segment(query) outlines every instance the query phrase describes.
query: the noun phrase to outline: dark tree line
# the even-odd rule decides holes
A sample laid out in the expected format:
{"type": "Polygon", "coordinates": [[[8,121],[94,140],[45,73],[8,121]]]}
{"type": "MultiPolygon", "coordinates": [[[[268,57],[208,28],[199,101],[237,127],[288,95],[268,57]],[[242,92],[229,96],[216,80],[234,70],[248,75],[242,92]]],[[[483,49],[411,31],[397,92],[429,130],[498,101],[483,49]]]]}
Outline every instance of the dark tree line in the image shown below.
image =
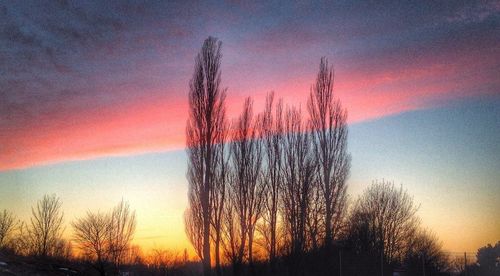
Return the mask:
{"type": "Polygon", "coordinates": [[[30,255],[42,259],[54,258],[61,259],[68,258],[71,254],[71,242],[63,238],[64,228],[64,215],[61,208],[62,204],[59,198],[55,195],[45,195],[42,199],[37,201],[36,206],[31,208],[31,216],[28,222],[21,221],[13,214],[5,209],[0,215],[0,250],[7,250],[19,255],[30,255]]]}
{"type": "Polygon", "coordinates": [[[86,215],[71,222],[73,236],[69,239],[63,238],[65,230],[64,221],[64,215],[62,209],[62,201],[55,194],[46,195],[33,206],[29,223],[18,220],[11,212],[4,210],[0,214],[0,253],[6,252],[12,255],[31,257],[43,263],[66,263],[71,262],[84,264],[85,267],[91,267],[101,275],[112,275],[117,274],[124,263],[130,264],[132,249],[131,244],[136,226],[135,211],[131,210],[129,204],[123,200],[111,210],[106,213],[88,211],[86,215]],[[76,244],[76,251],[72,246],[76,244]]]}
{"type": "Polygon", "coordinates": [[[347,179],[349,175],[351,159],[347,149],[347,111],[334,95],[334,71],[325,57],[321,59],[316,81],[311,87],[307,103],[307,114],[303,114],[300,107],[284,105],[281,99],[276,100],[273,92],[267,95],[264,110],[255,113],[252,98],[245,99],[241,114],[231,122],[225,116],[226,89],[221,88],[221,42],[209,36],[195,60],[195,70],[190,83],[189,102],[189,118],[186,129],[188,160],[189,206],[185,214],[186,232],[198,256],[202,260],[204,275],[245,274],[337,275],[343,271],[347,275],[389,275],[394,268],[403,268],[410,273],[432,275],[446,269],[447,261],[435,236],[427,230],[422,230],[413,199],[403,188],[387,182],[375,182],[349,207],[347,203],[347,179]]]}
{"type": "MultiPolygon", "coordinates": [[[[478,250],[476,262],[451,258],[441,250],[441,246],[433,233],[421,227],[415,213],[417,207],[405,190],[391,183],[375,182],[356,201],[347,216],[341,231],[329,247],[313,248],[309,230],[292,231],[288,226],[290,222],[284,219],[279,206],[278,212],[276,256],[272,262],[268,243],[255,241],[256,252],[267,252],[250,261],[248,254],[248,242],[243,248],[243,259],[236,269],[228,257],[237,251],[229,251],[226,228],[229,224],[223,219],[223,229],[221,241],[221,266],[216,271],[225,275],[237,274],[276,275],[298,274],[303,275],[390,275],[394,269],[404,269],[406,275],[448,275],[452,273],[460,275],[498,275],[500,244],[484,246],[478,250]],[[301,231],[305,236],[305,246],[301,242],[301,231]]],[[[201,271],[198,262],[190,262],[186,250],[183,257],[177,253],[155,248],[150,255],[143,255],[139,247],[131,245],[136,223],[135,214],[126,202],[122,201],[108,212],[89,212],[71,223],[73,234],[70,242],[63,239],[63,235],[50,238],[43,238],[59,232],[62,215],[61,201],[53,194],[39,200],[33,210],[31,221],[42,221],[43,227],[36,226],[39,230],[32,229],[33,225],[20,222],[10,211],[4,210],[0,213],[0,261],[5,262],[5,256],[12,254],[26,256],[23,260],[16,256],[13,263],[34,262],[44,269],[49,263],[56,272],[61,266],[86,275],[112,275],[131,272],[141,275],[196,275],[201,271]],[[47,254],[40,253],[45,246],[47,254]]],[[[241,245],[238,213],[223,211],[224,216],[233,214],[235,246],[241,245]]],[[[268,232],[257,230],[260,241],[266,241],[272,235],[268,232]]],[[[262,219],[259,229],[263,229],[269,225],[267,219],[262,219]]],[[[272,201],[272,196],[264,195],[262,200],[272,201]]],[[[302,227],[300,219],[293,222],[302,227]]],[[[300,203],[295,210],[301,211],[300,203]]],[[[12,264],[8,256],[7,263],[12,264]]]]}
{"type": "Polygon", "coordinates": [[[265,109],[261,113],[254,114],[252,98],[246,99],[240,116],[231,123],[225,119],[225,89],[221,88],[221,42],[209,36],[196,58],[194,73],[190,83],[189,102],[189,118],[186,130],[188,153],[189,206],[185,213],[186,232],[203,264],[205,275],[211,275],[212,255],[215,255],[216,273],[221,274],[222,259],[232,265],[234,274],[241,274],[242,264],[248,264],[252,272],[256,253],[265,251],[273,269],[277,258],[287,255],[300,272],[302,257],[308,250],[329,247],[339,235],[346,213],[346,182],[350,167],[350,156],[347,151],[347,112],[333,96],[333,71],[325,58],[321,59],[320,68],[316,82],[311,89],[307,108],[309,119],[305,119],[300,108],[292,106],[283,107],[282,100],[275,101],[273,92],[267,96],[265,109]]]}

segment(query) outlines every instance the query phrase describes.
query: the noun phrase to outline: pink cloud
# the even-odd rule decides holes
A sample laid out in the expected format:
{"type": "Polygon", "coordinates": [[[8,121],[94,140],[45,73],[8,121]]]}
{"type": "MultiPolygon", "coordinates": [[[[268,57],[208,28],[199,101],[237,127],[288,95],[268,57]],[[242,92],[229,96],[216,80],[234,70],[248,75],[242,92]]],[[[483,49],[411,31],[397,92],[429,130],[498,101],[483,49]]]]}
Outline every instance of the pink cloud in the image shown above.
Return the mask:
{"type": "MultiPolygon", "coordinates": [[[[89,159],[113,155],[127,155],[184,148],[185,142],[185,125],[187,118],[187,83],[172,83],[168,92],[154,86],[146,88],[139,94],[148,96],[126,98],[122,101],[112,101],[108,105],[100,104],[93,106],[90,100],[87,106],[72,109],[66,108],[52,112],[44,122],[30,121],[12,128],[7,135],[0,135],[2,154],[0,158],[0,170],[18,169],[39,165],[72,160],[89,159]]],[[[403,112],[431,107],[438,103],[493,92],[482,87],[500,87],[500,80],[488,73],[483,73],[495,67],[497,62],[487,54],[477,51],[456,59],[451,56],[434,59],[430,57],[422,58],[416,63],[397,62],[389,63],[380,62],[370,66],[351,68],[336,64],[335,92],[349,111],[349,123],[365,121],[403,112]],[[442,62],[453,59],[452,63],[442,62]]],[[[229,88],[227,100],[228,118],[235,118],[241,109],[244,97],[251,96],[255,99],[255,113],[262,109],[266,92],[273,90],[289,104],[301,105],[303,113],[306,114],[306,102],[310,87],[315,78],[316,65],[309,68],[290,66],[297,71],[280,72],[257,79],[253,82],[248,80],[249,76],[244,72],[231,70],[223,75],[223,84],[229,88]]],[[[137,93],[135,86],[122,86],[120,95],[137,93]]],[[[139,68],[146,68],[148,64],[143,64],[139,68]]]]}

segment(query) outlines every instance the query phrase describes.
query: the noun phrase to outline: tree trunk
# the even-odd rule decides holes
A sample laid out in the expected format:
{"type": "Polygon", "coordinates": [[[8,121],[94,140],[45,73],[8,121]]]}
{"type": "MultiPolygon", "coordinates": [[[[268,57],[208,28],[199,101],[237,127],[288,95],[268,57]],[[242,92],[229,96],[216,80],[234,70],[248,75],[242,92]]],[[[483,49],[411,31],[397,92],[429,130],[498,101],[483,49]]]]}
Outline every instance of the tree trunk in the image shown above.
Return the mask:
{"type": "Polygon", "coordinates": [[[271,214],[271,238],[270,253],[270,257],[271,273],[273,273],[275,272],[275,268],[276,248],[276,218],[275,214],[271,214]]]}
{"type": "MultiPolygon", "coordinates": [[[[218,276],[221,276],[222,274],[220,263],[220,232],[219,230],[217,234],[216,232],[215,250],[215,258],[216,272],[218,276]]],[[[220,227],[219,228],[220,230],[220,227]]]]}
{"type": "Polygon", "coordinates": [[[332,215],[331,204],[331,200],[332,199],[327,196],[325,199],[325,245],[326,247],[330,247],[332,243],[332,215]]]}
{"type": "MultiPolygon", "coordinates": [[[[208,189],[205,189],[205,193],[203,196],[203,228],[204,226],[203,233],[203,270],[204,276],[211,276],[211,267],[210,244],[210,227],[209,204],[209,193],[208,189]]],[[[206,182],[205,187],[209,186],[206,182]]]]}
{"type": "Polygon", "coordinates": [[[249,253],[248,251],[249,264],[251,275],[255,275],[255,273],[253,263],[253,238],[254,234],[253,227],[250,227],[249,231],[248,240],[248,247],[249,253]]]}

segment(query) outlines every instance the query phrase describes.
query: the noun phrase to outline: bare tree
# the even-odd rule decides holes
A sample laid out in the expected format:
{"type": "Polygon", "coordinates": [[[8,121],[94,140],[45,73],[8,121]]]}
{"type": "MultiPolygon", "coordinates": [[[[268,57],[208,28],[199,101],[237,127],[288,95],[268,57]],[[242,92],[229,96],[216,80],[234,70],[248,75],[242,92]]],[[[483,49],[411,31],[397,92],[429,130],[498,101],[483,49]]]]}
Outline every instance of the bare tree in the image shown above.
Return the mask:
{"type": "Polygon", "coordinates": [[[61,260],[70,260],[73,256],[73,249],[71,241],[64,239],[59,239],[56,244],[53,248],[54,249],[48,254],[54,258],[61,260]]]}
{"type": "Polygon", "coordinates": [[[214,188],[214,179],[216,174],[217,156],[216,151],[221,137],[220,133],[223,129],[225,120],[225,90],[220,88],[221,78],[220,68],[221,56],[221,42],[212,37],[205,40],[201,50],[196,59],[194,73],[190,83],[189,100],[189,118],[186,129],[188,160],[188,171],[189,195],[190,214],[195,217],[200,216],[196,212],[201,212],[203,237],[202,256],[204,275],[209,275],[211,271],[211,237],[210,233],[212,217],[211,195],[214,188]],[[190,194],[198,193],[194,196],[190,194]]]}
{"type": "Polygon", "coordinates": [[[310,205],[312,192],[315,184],[314,174],[316,165],[311,146],[311,136],[302,122],[300,110],[293,108],[289,108],[285,114],[283,147],[284,151],[283,181],[282,186],[282,204],[285,227],[290,245],[289,249],[293,258],[300,258],[304,252],[307,238],[306,223],[310,205]]]}
{"type": "Polygon", "coordinates": [[[28,233],[32,246],[32,253],[38,256],[43,257],[51,256],[51,252],[53,252],[58,243],[61,239],[64,230],[63,227],[63,214],[61,210],[61,202],[57,196],[55,194],[51,195],[45,195],[42,200],[38,200],[36,208],[32,208],[32,217],[30,220],[30,226],[28,229],[28,233]]]}
{"type": "Polygon", "coordinates": [[[322,196],[322,191],[318,185],[313,185],[311,193],[311,197],[312,197],[308,211],[306,223],[308,236],[307,247],[313,250],[317,250],[322,242],[321,238],[323,237],[324,214],[324,202],[322,196]]]}
{"type": "Polygon", "coordinates": [[[442,250],[442,246],[435,234],[434,234],[428,230],[419,229],[413,235],[405,248],[404,259],[404,265],[408,268],[409,272],[415,275],[419,274],[422,275],[433,275],[438,274],[442,271],[449,269],[448,258],[442,250]]]}
{"type": "Polygon", "coordinates": [[[265,188],[264,207],[262,223],[259,228],[259,232],[264,239],[264,247],[268,254],[271,268],[274,269],[277,254],[278,240],[278,211],[280,199],[279,195],[279,191],[282,181],[282,170],[283,162],[282,158],[283,152],[282,144],[283,134],[283,104],[281,99],[274,109],[274,93],[267,94],[265,109],[261,117],[262,135],[264,156],[263,181],[265,188]]]}
{"type": "Polygon", "coordinates": [[[153,249],[148,259],[149,266],[155,270],[158,275],[170,275],[177,268],[181,266],[183,262],[181,258],[177,252],[172,252],[167,250],[157,249],[153,249]]]}
{"type": "MultiPolygon", "coordinates": [[[[222,243],[225,257],[231,264],[235,272],[238,272],[242,262],[244,250],[240,250],[242,245],[242,241],[247,235],[241,235],[238,218],[231,196],[229,196],[228,202],[224,205],[223,222],[222,228],[223,238],[222,243]]],[[[228,193],[230,195],[229,190],[228,193]]]]}
{"type": "Polygon", "coordinates": [[[12,239],[9,245],[10,249],[12,249],[16,255],[27,255],[34,254],[34,247],[31,240],[28,230],[28,224],[22,221],[18,222],[14,230],[15,233],[12,235],[12,239]]]}
{"type": "Polygon", "coordinates": [[[13,237],[12,236],[13,233],[16,227],[16,219],[14,215],[10,212],[4,209],[0,214],[0,249],[1,249],[7,246],[13,237]]]}
{"type": "Polygon", "coordinates": [[[463,254],[458,255],[460,256],[455,256],[449,255],[448,258],[448,269],[451,275],[464,275],[464,272],[466,268],[465,261],[463,254]]]}
{"type": "Polygon", "coordinates": [[[130,205],[122,199],[119,204],[112,210],[109,216],[109,232],[108,239],[110,255],[110,260],[117,270],[122,262],[125,254],[130,248],[130,244],[135,232],[136,224],[136,218],[135,211],[130,211],[130,205]]]}
{"type": "Polygon", "coordinates": [[[346,180],[348,176],[350,168],[350,156],[347,151],[347,135],[348,133],[346,124],[347,112],[343,109],[339,100],[334,100],[333,90],[334,78],[333,68],[328,66],[328,59],[322,58],[320,64],[320,69],[316,79],[316,83],[312,86],[308,102],[308,109],[310,118],[310,122],[314,139],[312,139],[318,166],[318,181],[323,199],[324,207],[324,221],[325,233],[324,237],[325,245],[329,246],[337,234],[346,202],[346,180]]]}
{"type": "Polygon", "coordinates": [[[216,144],[214,153],[217,157],[213,158],[216,160],[215,169],[215,175],[211,192],[210,200],[211,200],[210,204],[212,211],[211,221],[212,229],[211,233],[214,246],[215,262],[217,275],[222,275],[221,266],[221,260],[220,255],[222,239],[222,227],[225,203],[226,203],[226,188],[230,175],[230,168],[228,162],[228,158],[229,154],[226,154],[226,147],[225,143],[227,139],[226,138],[228,132],[226,123],[223,123],[218,132],[219,137],[217,139],[218,143],[216,144]]]}
{"type": "Polygon", "coordinates": [[[123,262],[124,264],[140,266],[141,265],[145,265],[147,260],[143,253],[141,246],[140,246],[136,244],[132,244],[128,247],[130,248],[125,252],[125,257],[124,255],[123,262]]]}
{"type": "Polygon", "coordinates": [[[86,258],[93,262],[93,266],[101,275],[105,275],[107,265],[111,263],[117,271],[131,249],[130,243],[133,237],[135,231],[136,223],[135,211],[131,211],[128,203],[123,200],[107,214],[87,212],[86,216],[78,219],[72,223],[74,234],[74,239],[77,244],[86,258]]]}
{"type": "Polygon", "coordinates": [[[411,244],[413,234],[418,230],[419,220],[416,214],[418,207],[414,205],[413,199],[402,187],[396,188],[393,183],[382,181],[384,182],[376,182],[369,187],[358,200],[355,206],[350,220],[352,224],[350,233],[364,233],[361,241],[366,250],[370,250],[379,256],[383,256],[385,262],[390,263],[401,261],[406,252],[405,249],[411,244]],[[358,229],[365,229],[361,231],[358,229]]]}
{"type": "Polygon", "coordinates": [[[101,213],[93,213],[88,211],[85,217],[77,219],[77,220],[71,223],[74,231],[74,240],[78,245],[82,253],[85,257],[93,262],[94,268],[98,271],[100,275],[106,275],[106,265],[110,262],[109,245],[109,237],[111,229],[110,230],[111,225],[109,221],[109,216],[101,213]]]}
{"type": "Polygon", "coordinates": [[[262,161],[262,145],[259,139],[259,120],[255,120],[253,116],[252,101],[248,97],[245,101],[242,113],[235,124],[231,145],[231,162],[234,174],[229,186],[229,193],[230,201],[227,203],[232,205],[231,210],[236,213],[238,234],[240,242],[236,261],[237,265],[242,263],[246,247],[248,250],[248,260],[251,265],[253,261],[253,250],[254,236],[257,222],[261,216],[263,207],[263,200],[264,186],[259,178],[261,173],[262,161]]]}

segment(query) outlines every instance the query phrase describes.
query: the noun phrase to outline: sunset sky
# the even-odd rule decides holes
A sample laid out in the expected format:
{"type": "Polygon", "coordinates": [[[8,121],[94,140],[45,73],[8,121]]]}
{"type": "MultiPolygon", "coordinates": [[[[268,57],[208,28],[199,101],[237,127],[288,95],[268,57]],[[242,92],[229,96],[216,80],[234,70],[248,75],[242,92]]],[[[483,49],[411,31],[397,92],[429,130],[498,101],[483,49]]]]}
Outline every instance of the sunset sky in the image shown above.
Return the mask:
{"type": "Polygon", "coordinates": [[[226,2],[126,4],[121,2],[19,1],[0,5],[0,210],[6,208],[27,220],[32,205],[46,193],[55,193],[62,199],[66,223],[90,210],[107,210],[124,197],[137,212],[138,226],[135,242],[147,249],[161,247],[182,250],[190,247],[184,234],[183,215],[187,202],[185,136],[188,84],[194,68],[194,59],[205,38],[212,34],[223,42],[222,83],[227,89],[228,117],[236,117],[245,97],[252,96],[257,110],[261,108],[267,92],[273,91],[287,103],[300,105],[305,112],[306,99],[319,67],[320,57],[326,56],[335,69],[335,93],[349,112],[349,149],[352,156],[352,170],[348,181],[350,198],[354,200],[374,180],[386,179],[403,185],[421,206],[418,213],[424,225],[434,231],[447,251],[476,251],[478,247],[500,240],[500,4],[495,1],[464,1],[416,2],[392,1],[353,5],[351,1],[309,4],[270,1],[265,4],[226,2]]]}

